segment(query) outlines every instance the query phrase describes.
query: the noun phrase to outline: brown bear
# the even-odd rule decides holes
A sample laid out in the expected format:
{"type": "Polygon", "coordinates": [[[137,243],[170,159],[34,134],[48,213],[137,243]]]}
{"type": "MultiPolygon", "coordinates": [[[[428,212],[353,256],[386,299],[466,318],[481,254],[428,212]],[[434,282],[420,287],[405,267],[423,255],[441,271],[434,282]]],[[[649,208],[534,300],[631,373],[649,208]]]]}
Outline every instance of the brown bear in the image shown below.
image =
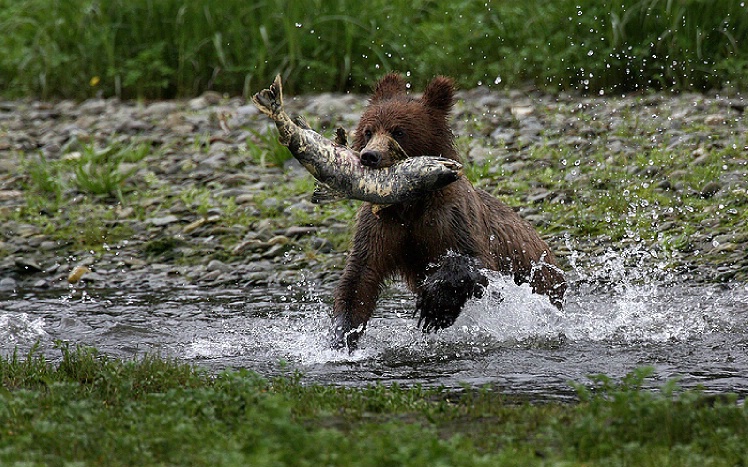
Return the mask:
{"type": "MultiPolygon", "coordinates": [[[[468,298],[480,298],[488,281],[482,270],[488,269],[511,275],[517,284],[529,283],[534,292],[547,295],[552,303],[560,308],[566,288],[566,282],[553,254],[531,225],[510,208],[486,192],[476,188],[464,177],[438,191],[427,194],[416,200],[384,207],[364,203],[358,211],[355,232],[345,267],[334,294],[332,333],[332,348],[353,350],[375,308],[377,300],[386,279],[399,276],[416,295],[416,311],[419,315],[419,324],[426,333],[453,325],[468,298]]],[[[454,101],[454,84],[450,78],[438,76],[428,84],[421,98],[410,97],[402,75],[391,73],[379,81],[355,131],[352,147],[359,151],[362,164],[377,169],[394,163],[388,156],[390,138],[396,140],[409,156],[430,155],[460,160],[448,120],[454,101]]]]}

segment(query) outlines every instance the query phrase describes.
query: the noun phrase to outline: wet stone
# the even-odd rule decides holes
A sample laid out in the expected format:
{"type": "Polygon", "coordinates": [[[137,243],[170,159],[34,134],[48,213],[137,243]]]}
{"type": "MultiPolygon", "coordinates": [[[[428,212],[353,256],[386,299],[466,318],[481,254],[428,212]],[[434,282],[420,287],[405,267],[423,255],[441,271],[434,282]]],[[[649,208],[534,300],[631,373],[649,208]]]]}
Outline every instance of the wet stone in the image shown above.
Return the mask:
{"type": "Polygon", "coordinates": [[[721,243],[716,243],[716,241],[712,245],[716,245],[713,251],[716,253],[728,253],[736,251],[739,247],[737,244],[729,242],[721,243]]]}
{"type": "Polygon", "coordinates": [[[505,128],[498,128],[492,132],[490,136],[494,141],[499,142],[503,142],[508,145],[514,144],[515,138],[515,132],[513,129],[505,128]]]}
{"type": "Polygon", "coordinates": [[[178,109],[178,105],[176,102],[168,101],[163,101],[161,102],[156,102],[149,105],[144,109],[142,110],[141,115],[145,117],[154,117],[159,118],[167,116],[173,113],[178,109]]]}
{"type": "Polygon", "coordinates": [[[45,279],[38,279],[32,284],[32,288],[37,289],[42,289],[49,288],[51,285],[49,281],[45,279]]]}
{"type": "Polygon", "coordinates": [[[260,240],[254,239],[241,242],[235,246],[232,250],[232,255],[240,255],[251,252],[266,249],[270,246],[267,243],[260,240]]]}
{"type": "Polygon", "coordinates": [[[152,125],[142,120],[134,119],[132,120],[128,120],[121,122],[117,129],[118,132],[130,133],[135,134],[144,132],[151,129],[152,125]]]}
{"type": "MultiPolygon", "coordinates": [[[[23,192],[16,190],[0,190],[0,202],[15,200],[20,200],[23,196],[23,192]]],[[[2,171],[2,167],[0,165],[0,171],[2,171]]],[[[12,169],[15,170],[15,168],[12,169]]]]}
{"type": "Polygon", "coordinates": [[[243,194],[240,194],[236,196],[234,201],[239,205],[243,205],[252,203],[254,201],[255,197],[256,190],[247,190],[247,192],[243,194]]]}
{"type": "Polygon", "coordinates": [[[284,231],[283,236],[290,238],[296,238],[316,233],[319,229],[315,227],[292,226],[284,231]]]}
{"type": "Polygon", "coordinates": [[[26,258],[17,258],[15,261],[16,269],[17,267],[18,272],[25,274],[30,274],[37,273],[43,271],[43,267],[38,264],[35,260],[26,258]]]}
{"type": "Polygon", "coordinates": [[[14,291],[17,287],[18,285],[15,279],[9,277],[5,277],[5,278],[0,279],[0,291],[14,291]]]}
{"type": "Polygon", "coordinates": [[[262,207],[265,209],[279,212],[283,212],[283,202],[278,199],[273,197],[265,198],[262,203],[262,207]]]}
{"type": "Polygon", "coordinates": [[[231,271],[233,269],[228,265],[221,261],[213,259],[206,265],[206,270],[211,272],[214,271],[222,272],[223,273],[231,271]]]}
{"type": "Polygon", "coordinates": [[[712,197],[722,188],[722,184],[716,181],[712,181],[707,183],[701,188],[700,192],[700,196],[707,199],[712,197]]]}
{"type": "Polygon", "coordinates": [[[536,192],[531,195],[527,198],[529,203],[536,204],[541,203],[549,198],[553,196],[553,192],[546,190],[542,190],[537,192],[536,192]]]}
{"type": "Polygon", "coordinates": [[[284,255],[288,251],[290,250],[290,245],[286,244],[274,244],[268,249],[262,253],[261,257],[266,259],[271,258],[276,258],[284,255]]]}
{"type": "Polygon", "coordinates": [[[84,114],[99,114],[103,113],[106,109],[107,105],[106,101],[102,99],[90,99],[83,102],[78,108],[79,111],[84,114]]]}
{"type": "Polygon", "coordinates": [[[320,237],[314,236],[310,238],[310,246],[316,251],[320,253],[327,254],[333,252],[333,244],[327,239],[320,237]]]}
{"type": "Polygon", "coordinates": [[[161,217],[149,218],[146,222],[157,227],[164,226],[180,221],[178,217],[174,215],[167,215],[161,217]]]}

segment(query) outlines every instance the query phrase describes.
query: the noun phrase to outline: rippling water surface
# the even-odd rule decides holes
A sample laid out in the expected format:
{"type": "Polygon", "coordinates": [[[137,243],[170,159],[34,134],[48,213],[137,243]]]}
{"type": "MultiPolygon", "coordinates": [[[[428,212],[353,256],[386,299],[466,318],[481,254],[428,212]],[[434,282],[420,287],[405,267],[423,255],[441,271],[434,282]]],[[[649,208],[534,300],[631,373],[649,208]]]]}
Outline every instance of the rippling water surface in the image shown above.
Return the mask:
{"type": "Polygon", "coordinates": [[[542,298],[495,275],[483,299],[470,303],[452,328],[426,336],[415,327],[413,297],[395,285],[384,295],[360,345],[361,349],[350,355],[327,349],[328,314],[331,306],[331,285],[301,283],[286,287],[222,288],[184,288],[141,291],[88,289],[27,294],[22,291],[0,297],[0,351],[7,356],[15,348],[24,351],[39,341],[42,351],[53,359],[60,356],[54,345],[56,339],[93,346],[106,353],[124,358],[154,352],[217,370],[225,368],[248,368],[268,376],[299,369],[309,381],[357,386],[375,382],[454,386],[489,384],[504,391],[542,398],[565,398],[572,393],[568,381],[585,382],[588,375],[602,373],[617,378],[642,365],[654,365],[658,379],[680,378],[683,386],[701,385],[708,391],[748,393],[748,284],[699,285],[667,280],[656,267],[626,266],[627,258],[615,255],[600,259],[596,274],[575,272],[564,311],[559,311],[542,298]]]}

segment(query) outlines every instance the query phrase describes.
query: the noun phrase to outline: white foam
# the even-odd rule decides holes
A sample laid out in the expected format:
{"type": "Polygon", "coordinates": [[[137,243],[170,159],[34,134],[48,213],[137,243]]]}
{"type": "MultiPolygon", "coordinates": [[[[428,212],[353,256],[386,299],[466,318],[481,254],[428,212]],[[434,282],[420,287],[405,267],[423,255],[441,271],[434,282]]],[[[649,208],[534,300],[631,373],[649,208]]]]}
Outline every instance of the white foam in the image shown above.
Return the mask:
{"type": "Polygon", "coordinates": [[[33,344],[34,342],[48,337],[48,333],[45,330],[45,322],[43,318],[31,319],[27,313],[6,313],[0,315],[0,341],[8,343],[21,344],[33,344]]]}

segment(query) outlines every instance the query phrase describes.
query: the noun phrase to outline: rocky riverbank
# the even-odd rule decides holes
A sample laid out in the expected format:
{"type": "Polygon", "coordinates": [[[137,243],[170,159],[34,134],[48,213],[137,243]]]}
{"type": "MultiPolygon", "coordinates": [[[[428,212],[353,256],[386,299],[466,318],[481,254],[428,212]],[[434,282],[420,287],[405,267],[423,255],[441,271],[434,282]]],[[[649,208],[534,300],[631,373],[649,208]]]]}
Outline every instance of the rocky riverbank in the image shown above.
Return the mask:
{"type": "MultiPolygon", "coordinates": [[[[292,160],[286,161],[268,133],[269,123],[248,101],[209,93],[189,101],[123,102],[113,99],[56,102],[14,101],[0,104],[0,292],[17,292],[76,286],[131,288],[191,285],[243,287],[270,283],[333,282],[343,263],[357,202],[318,206],[310,204],[311,177],[292,160]],[[120,191],[96,195],[82,177],[120,180],[120,191]],[[111,147],[144,150],[143,157],[91,158],[98,150],[111,147]],[[104,164],[110,172],[93,169],[94,164],[104,164]]],[[[745,281],[748,276],[748,137],[744,99],[695,94],[612,97],[547,96],[530,91],[494,92],[477,89],[459,92],[453,121],[459,147],[469,162],[468,176],[512,205],[539,228],[566,265],[590,271],[608,251],[634,248],[647,253],[663,268],[685,277],[724,281],[745,281]]],[[[313,127],[329,134],[338,125],[352,131],[366,101],[365,96],[324,94],[286,99],[290,113],[305,115],[313,127]]]]}

